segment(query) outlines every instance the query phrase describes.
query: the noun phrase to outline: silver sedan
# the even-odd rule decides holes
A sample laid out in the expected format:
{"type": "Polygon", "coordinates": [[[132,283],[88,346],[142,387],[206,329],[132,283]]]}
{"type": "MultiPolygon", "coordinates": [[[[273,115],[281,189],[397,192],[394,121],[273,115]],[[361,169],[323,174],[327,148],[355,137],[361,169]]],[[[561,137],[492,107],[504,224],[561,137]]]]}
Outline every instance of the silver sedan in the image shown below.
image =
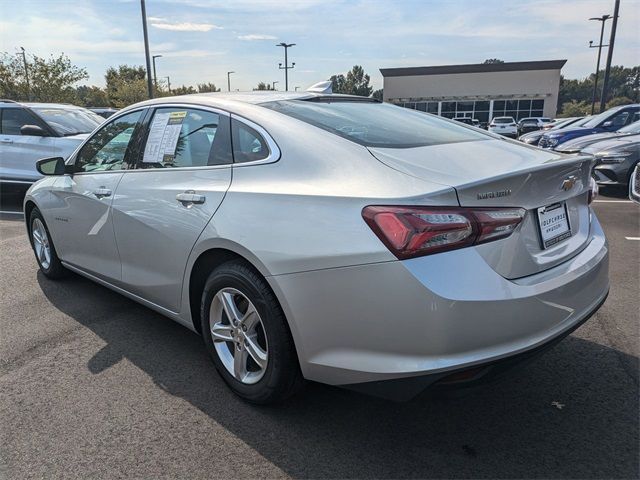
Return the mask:
{"type": "Polygon", "coordinates": [[[254,403],[276,402],[296,392],[306,379],[399,399],[409,398],[429,386],[475,383],[489,378],[567,335],[597,310],[608,294],[608,245],[601,227],[589,204],[595,195],[591,174],[593,157],[569,156],[534,148],[449,120],[363,98],[315,92],[210,94],[162,98],[133,105],[112,116],[65,161],[59,158],[41,160],[37,167],[46,177],[28,190],[24,206],[28,232],[42,273],[53,280],[73,271],[139,302],[200,333],[221,377],[240,396],[254,403]]]}

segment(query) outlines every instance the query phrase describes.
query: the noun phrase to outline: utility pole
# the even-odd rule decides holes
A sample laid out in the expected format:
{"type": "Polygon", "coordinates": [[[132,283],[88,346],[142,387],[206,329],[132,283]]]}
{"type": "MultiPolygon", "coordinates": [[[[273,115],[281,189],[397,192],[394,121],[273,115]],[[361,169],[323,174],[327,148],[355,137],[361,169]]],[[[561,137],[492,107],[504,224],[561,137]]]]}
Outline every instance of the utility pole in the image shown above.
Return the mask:
{"type": "Polygon", "coordinates": [[[157,83],[156,66],[156,58],[159,58],[163,56],[159,54],[158,55],[154,55],[152,56],[153,70],[153,75],[154,85],[157,92],[158,87],[157,83]]]}
{"type": "Polygon", "coordinates": [[[294,68],[295,62],[292,63],[290,67],[288,64],[288,48],[296,45],[295,43],[287,44],[283,41],[275,46],[280,46],[284,48],[284,58],[285,60],[283,68],[282,63],[279,63],[279,69],[285,69],[285,91],[288,91],[288,70],[294,68]]]}
{"type": "Polygon", "coordinates": [[[146,10],[145,5],[145,0],[141,0],[141,8],[143,28],[144,43],[145,49],[147,81],[148,95],[149,99],[153,99],[153,89],[151,75],[151,65],[149,47],[147,28],[146,10]]]}
{"type": "Polygon", "coordinates": [[[605,25],[606,21],[612,17],[609,15],[604,15],[600,17],[593,17],[588,20],[594,21],[593,20],[601,22],[601,27],[600,40],[598,45],[594,46],[592,41],[589,42],[589,48],[598,48],[597,63],[595,75],[593,92],[592,96],[591,115],[593,115],[595,110],[595,106],[597,91],[597,87],[599,74],[599,70],[601,55],[601,51],[603,47],[608,47],[608,45],[603,45],[603,37],[605,25]]]}
{"type": "Polygon", "coordinates": [[[25,79],[27,87],[27,99],[31,101],[31,96],[29,79],[28,74],[28,69],[26,57],[26,53],[24,47],[20,47],[21,51],[21,54],[23,58],[24,67],[25,75],[25,79]]]}
{"type": "Polygon", "coordinates": [[[168,76],[164,77],[166,78],[168,86],[168,92],[171,93],[170,82],[170,77],[168,76]]]}
{"type": "Polygon", "coordinates": [[[600,112],[604,111],[608,92],[608,87],[611,65],[615,39],[620,4],[620,0],[615,0],[613,18],[608,49],[607,59],[600,103],[600,112]]]}
{"type": "Polygon", "coordinates": [[[273,81],[272,84],[272,90],[274,91],[276,90],[275,85],[277,83],[279,83],[279,81],[273,81]]]}
{"type": "Polygon", "coordinates": [[[232,91],[231,90],[230,87],[230,74],[236,73],[233,71],[229,71],[227,72],[228,86],[228,92],[232,91]]]}

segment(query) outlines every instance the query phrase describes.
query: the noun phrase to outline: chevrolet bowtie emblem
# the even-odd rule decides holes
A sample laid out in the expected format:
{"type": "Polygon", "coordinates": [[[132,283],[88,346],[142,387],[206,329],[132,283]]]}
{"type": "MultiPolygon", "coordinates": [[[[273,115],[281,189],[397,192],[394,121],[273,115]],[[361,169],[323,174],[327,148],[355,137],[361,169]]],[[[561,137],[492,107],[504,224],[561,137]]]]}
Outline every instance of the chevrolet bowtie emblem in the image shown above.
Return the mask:
{"type": "Polygon", "coordinates": [[[561,187],[564,191],[568,191],[572,189],[576,183],[577,179],[574,175],[567,177],[563,182],[561,187]]]}

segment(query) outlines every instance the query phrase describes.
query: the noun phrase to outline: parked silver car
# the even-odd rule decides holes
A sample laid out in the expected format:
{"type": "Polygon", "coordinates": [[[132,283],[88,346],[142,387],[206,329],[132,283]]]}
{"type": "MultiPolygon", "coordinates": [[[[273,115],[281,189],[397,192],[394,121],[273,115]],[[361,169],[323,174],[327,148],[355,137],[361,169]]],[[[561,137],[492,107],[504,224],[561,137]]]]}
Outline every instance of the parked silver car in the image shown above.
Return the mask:
{"type": "Polygon", "coordinates": [[[433,384],[446,385],[480,381],[564,337],[594,313],[606,298],[609,289],[607,240],[590,206],[592,157],[571,157],[531,147],[453,121],[364,98],[318,93],[256,92],[252,94],[206,94],[157,99],[133,105],[111,117],[65,163],[57,158],[40,161],[39,170],[48,176],[28,190],[24,205],[28,233],[42,272],[54,280],[70,269],[156,310],[201,334],[219,374],[237,394],[253,402],[266,404],[289,396],[307,379],[405,399],[433,384]]]}
{"type": "Polygon", "coordinates": [[[42,177],[36,170],[36,161],[44,157],[59,156],[66,158],[70,154],[86,139],[88,134],[103,122],[103,118],[86,109],[66,104],[34,103],[24,103],[7,100],[0,100],[0,185],[24,185],[24,191],[34,182],[42,177]]]}

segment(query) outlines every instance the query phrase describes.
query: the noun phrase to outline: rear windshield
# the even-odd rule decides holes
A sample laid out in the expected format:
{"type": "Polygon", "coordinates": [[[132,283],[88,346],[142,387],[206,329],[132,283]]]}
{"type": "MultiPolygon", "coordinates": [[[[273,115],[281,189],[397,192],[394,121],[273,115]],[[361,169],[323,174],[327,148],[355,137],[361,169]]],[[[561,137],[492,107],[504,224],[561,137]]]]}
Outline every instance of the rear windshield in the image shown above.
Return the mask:
{"type": "Polygon", "coordinates": [[[424,113],[384,103],[345,101],[328,101],[284,100],[264,103],[262,106],[287,115],[335,134],[367,147],[394,148],[407,148],[488,139],[493,138],[486,134],[473,130],[459,123],[449,121],[424,113]]]}
{"type": "Polygon", "coordinates": [[[511,117],[496,117],[498,118],[494,118],[493,123],[499,124],[508,123],[514,123],[514,119],[511,117]]]}

